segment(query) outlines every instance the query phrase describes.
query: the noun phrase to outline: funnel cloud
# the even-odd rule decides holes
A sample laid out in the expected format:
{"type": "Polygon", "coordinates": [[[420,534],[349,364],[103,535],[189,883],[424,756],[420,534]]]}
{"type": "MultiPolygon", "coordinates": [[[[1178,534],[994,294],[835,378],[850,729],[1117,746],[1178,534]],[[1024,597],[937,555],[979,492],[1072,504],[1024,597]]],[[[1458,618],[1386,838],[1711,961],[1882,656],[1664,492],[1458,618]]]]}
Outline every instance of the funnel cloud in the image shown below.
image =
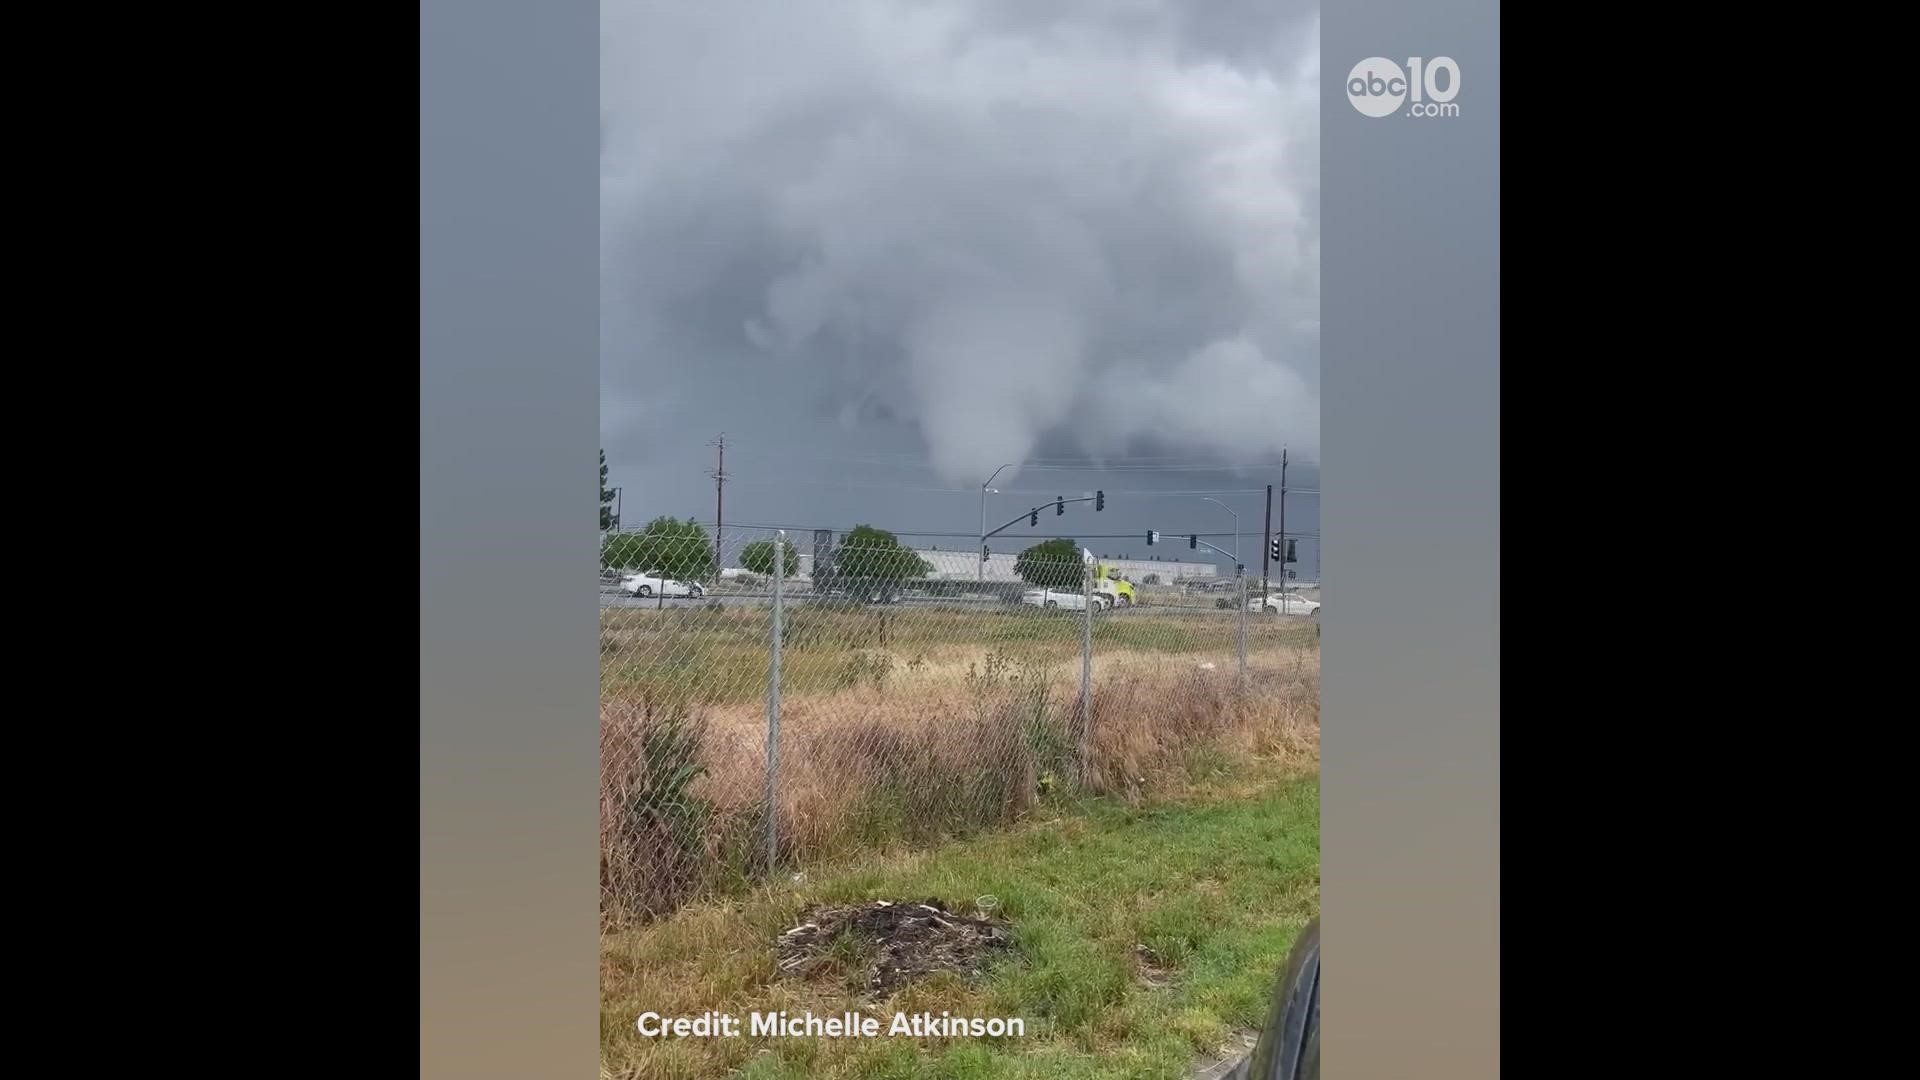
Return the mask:
{"type": "Polygon", "coordinates": [[[603,438],[615,467],[697,491],[703,443],[721,429],[831,455],[877,452],[919,460],[936,483],[975,487],[998,466],[1075,457],[1096,464],[1146,452],[1224,467],[1273,458],[1283,445],[1310,460],[1318,445],[1318,16],[1311,7],[1235,0],[855,0],[805,5],[713,0],[692,4],[607,0],[602,11],[603,438]]]}

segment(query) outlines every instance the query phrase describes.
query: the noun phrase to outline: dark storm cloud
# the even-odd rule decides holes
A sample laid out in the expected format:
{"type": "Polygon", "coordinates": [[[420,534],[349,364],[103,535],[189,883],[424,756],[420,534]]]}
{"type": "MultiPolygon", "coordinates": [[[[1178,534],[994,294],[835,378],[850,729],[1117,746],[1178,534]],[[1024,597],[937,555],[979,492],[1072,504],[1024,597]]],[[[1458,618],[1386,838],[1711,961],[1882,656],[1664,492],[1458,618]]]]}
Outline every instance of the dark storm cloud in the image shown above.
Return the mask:
{"type": "MultiPolygon", "coordinates": [[[[790,474],[814,475],[806,455],[915,455],[932,466],[920,484],[974,487],[1001,462],[1153,452],[1232,464],[1267,459],[1284,444],[1310,459],[1318,443],[1318,25],[1310,8],[1236,0],[1179,3],[1118,0],[850,0],[828,4],[606,2],[603,6],[603,435],[614,467],[674,498],[695,490],[713,432],[805,449],[787,458],[790,474]]],[[[759,466],[767,483],[781,482],[781,453],[759,466]]]]}

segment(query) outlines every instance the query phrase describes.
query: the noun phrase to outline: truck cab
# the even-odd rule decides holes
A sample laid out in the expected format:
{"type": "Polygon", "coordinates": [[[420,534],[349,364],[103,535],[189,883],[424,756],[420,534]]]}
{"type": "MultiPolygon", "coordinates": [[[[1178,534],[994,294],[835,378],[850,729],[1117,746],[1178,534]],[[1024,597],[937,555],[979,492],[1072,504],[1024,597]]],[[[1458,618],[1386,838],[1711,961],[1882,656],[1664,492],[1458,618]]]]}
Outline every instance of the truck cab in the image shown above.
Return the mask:
{"type": "Polygon", "coordinates": [[[1094,592],[1108,596],[1110,607],[1131,606],[1136,603],[1135,586],[1115,568],[1103,563],[1096,562],[1094,568],[1094,592]]]}

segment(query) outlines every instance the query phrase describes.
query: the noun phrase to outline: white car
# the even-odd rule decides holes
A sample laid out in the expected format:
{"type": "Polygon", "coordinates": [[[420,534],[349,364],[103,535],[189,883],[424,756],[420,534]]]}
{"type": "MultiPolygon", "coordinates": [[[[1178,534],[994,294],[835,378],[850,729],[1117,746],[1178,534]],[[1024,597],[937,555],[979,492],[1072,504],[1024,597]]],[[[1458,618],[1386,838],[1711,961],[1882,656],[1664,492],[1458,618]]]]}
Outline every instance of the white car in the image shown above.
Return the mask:
{"type": "MultiPolygon", "coordinates": [[[[1028,605],[1049,608],[1062,608],[1076,610],[1086,610],[1086,597],[1080,592],[1066,592],[1046,589],[1028,591],[1022,595],[1021,602],[1028,605]]],[[[1111,608],[1113,602],[1110,595],[1095,593],[1096,610],[1106,610],[1111,608]]]]}
{"type": "Polygon", "coordinates": [[[1263,599],[1255,598],[1249,602],[1248,610],[1273,614],[1312,616],[1319,614],[1321,606],[1319,602],[1306,599],[1293,594],[1273,593],[1263,599]]]}
{"type": "Polygon", "coordinates": [[[646,574],[633,574],[624,578],[621,583],[622,589],[637,597],[651,597],[658,595],[669,597],[704,597],[704,587],[696,582],[688,583],[646,574]]]}

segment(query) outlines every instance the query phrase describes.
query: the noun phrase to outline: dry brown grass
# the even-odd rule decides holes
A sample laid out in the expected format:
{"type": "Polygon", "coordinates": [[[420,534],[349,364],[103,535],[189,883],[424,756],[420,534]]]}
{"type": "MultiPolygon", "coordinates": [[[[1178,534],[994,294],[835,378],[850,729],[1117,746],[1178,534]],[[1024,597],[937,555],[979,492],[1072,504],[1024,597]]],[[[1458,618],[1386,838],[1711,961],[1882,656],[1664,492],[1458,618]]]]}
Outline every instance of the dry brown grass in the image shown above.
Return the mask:
{"type": "MultiPolygon", "coordinates": [[[[932,676],[956,677],[993,650],[1071,666],[1077,678],[1083,623],[1070,614],[1025,608],[961,611],[926,609],[910,611],[820,609],[803,605],[787,613],[782,684],[794,695],[842,691],[869,677],[859,658],[870,654],[891,657],[897,678],[919,663],[932,676]]],[[[767,610],[686,608],[659,612],[612,608],[602,613],[602,686],[607,700],[675,699],[754,710],[765,700],[771,615],[767,610]]],[[[1096,662],[1103,670],[1115,656],[1144,664],[1228,659],[1233,655],[1237,621],[1229,615],[1163,611],[1098,619],[1093,630],[1096,662]]],[[[1250,659],[1317,646],[1317,627],[1311,620],[1256,618],[1249,621],[1247,646],[1250,659]]]]}
{"type": "MultiPolygon", "coordinates": [[[[1074,791],[1135,801],[1208,783],[1222,761],[1253,755],[1310,763],[1318,756],[1318,650],[1281,647],[1250,656],[1247,683],[1238,687],[1231,659],[1210,661],[1145,652],[1110,651],[1096,656],[1091,730],[1083,733],[1078,656],[1037,649],[1018,656],[979,645],[929,649],[871,650],[840,658],[856,670],[835,680],[840,689],[788,694],[782,704],[777,809],[781,861],[797,864],[899,840],[925,842],[1019,821],[1041,802],[1074,791]]],[[[613,924],[656,916],[701,893],[742,885],[764,868],[765,704],[664,705],[644,701],[603,704],[602,905],[613,924]]]]}

